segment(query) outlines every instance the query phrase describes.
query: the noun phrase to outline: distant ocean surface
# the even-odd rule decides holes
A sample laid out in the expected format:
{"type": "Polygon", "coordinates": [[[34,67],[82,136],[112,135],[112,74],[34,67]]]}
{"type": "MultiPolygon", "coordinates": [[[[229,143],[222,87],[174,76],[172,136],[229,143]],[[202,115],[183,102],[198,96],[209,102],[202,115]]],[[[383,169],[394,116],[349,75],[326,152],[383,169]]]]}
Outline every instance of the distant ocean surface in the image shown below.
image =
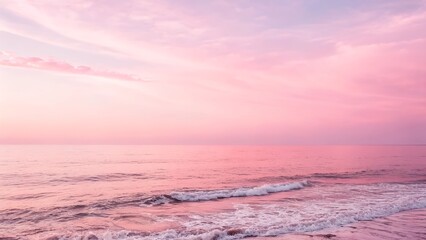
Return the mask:
{"type": "Polygon", "coordinates": [[[268,239],[272,237],[286,239],[296,239],[308,237],[356,239],[426,239],[426,146],[51,146],[47,145],[33,146],[0,145],[0,239],[214,239],[268,239]]]}

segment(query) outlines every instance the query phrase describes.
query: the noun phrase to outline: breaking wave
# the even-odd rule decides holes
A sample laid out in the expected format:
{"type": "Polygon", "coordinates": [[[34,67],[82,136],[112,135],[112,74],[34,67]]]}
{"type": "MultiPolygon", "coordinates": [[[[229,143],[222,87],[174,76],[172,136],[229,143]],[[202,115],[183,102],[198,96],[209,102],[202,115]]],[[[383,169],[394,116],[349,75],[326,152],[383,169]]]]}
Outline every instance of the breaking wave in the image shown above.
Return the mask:
{"type": "MultiPolygon", "coordinates": [[[[325,186],[323,190],[319,188],[322,198],[311,199],[301,202],[296,205],[292,202],[283,202],[279,204],[263,204],[259,205],[243,204],[236,205],[234,210],[212,214],[198,215],[189,215],[182,218],[178,216],[172,218],[176,222],[181,223],[181,227],[155,232],[107,231],[78,233],[77,235],[61,235],[60,239],[118,239],[164,240],[169,239],[194,240],[228,240],[241,239],[249,237],[271,237],[285,234],[311,232],[319,230],[341,226],[357,222],[389,216],[403,211],[426,208],[426,184],[374,184],[372,185],[345,185],[325,186]]],[[[165,219],[156,219],[159,221],[171,219],[166,217],[165,219]]]]}
{"type": "Polygon", "coordinates": [[[282,192],[301,189],[309,185],[309,181],[305,180],[304,181],[288,183],[270,184],[266,184],[261,186],[251,187],[246,187],[231,189],[214,190],[196,191],[174,192],[167,194],[156,196],[151,197],[144,199],[143,204],[152,206],[159,205],[167,203],[184,202],[192,202],[214,200],[227,198],[238,197],[260,196],[267,195],[273,193],[282,192]]]}

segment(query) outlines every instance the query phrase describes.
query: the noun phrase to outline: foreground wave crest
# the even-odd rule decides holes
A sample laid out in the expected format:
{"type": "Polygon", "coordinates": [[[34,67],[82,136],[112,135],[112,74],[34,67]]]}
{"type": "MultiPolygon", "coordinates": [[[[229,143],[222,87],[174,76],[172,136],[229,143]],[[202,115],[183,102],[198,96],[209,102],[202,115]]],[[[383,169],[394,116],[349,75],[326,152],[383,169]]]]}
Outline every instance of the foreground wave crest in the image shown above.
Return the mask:
{"type": "Polygon", "coordinates": [[[251,187],[246,187],[230,189],[199,191],[173,192],[169,194],[162,195],[150,197],[144,200],[142,204],[151,205],[159,205],[167,203],[180,202],[192,202],[214,200],[226,198],[239,197],[260,196],[267,195],[273,193],[295,190],[301,189],[309,185],[309,181],[305,180],[304,181],[288,183],[270,184],[266,184],[261,186],[251,187]]]}
{"type": "Polygon", "coordinates": [[[133,239],[152,240],[157,239],[162,240],[171,239],[194,240],[223,240],[242,239],[248,237],[269,237],[292,233],[310,232],[378,218],[387,216],[404,211],[422,208],[426,208],[426,184],[408,184],[388,183],[386,184],[352,185],[341,184],[337,185],[315,186],[316,190],[306,192],[307,200],[296,202],[289,200],[273,204],[242,204],[236,205],[234,210],[212,214],[198,215],[191,215],[183,217],[177,216],[172,217],[166,216],[155,220],[160,222],[172,220],[179,223],[181,227],[158,232],[141,232],[115,231],[87,232],[82,235],[62,235],[59,239],[73,239],[77,238],[90,239],[133,239]],[[311,198],[318,195],[322,197],[311,198]]]}

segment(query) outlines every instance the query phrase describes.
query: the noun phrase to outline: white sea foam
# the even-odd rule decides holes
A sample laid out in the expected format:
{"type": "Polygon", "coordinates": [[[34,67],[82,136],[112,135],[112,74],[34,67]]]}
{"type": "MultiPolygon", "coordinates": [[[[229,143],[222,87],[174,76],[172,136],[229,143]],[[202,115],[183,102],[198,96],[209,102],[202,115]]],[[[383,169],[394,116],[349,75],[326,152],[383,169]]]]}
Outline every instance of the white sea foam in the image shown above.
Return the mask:
{"type": "MultiPolygon", "coordinates": [[[[360,221],[373,219],[388,216],[403,211],[421,208],[426,208],[426,184],[411,184],[381,183],[383,184],[353,185],[346,184],[315,186],[314,190],[304,193],[306,200],[296,202],[288,201],[272,204],[262,204],[250,205],[246,204],[236,205],[233,211],[218,212],[213,214],[166,217],[157,221],[167,221],[171,219],[182,224],[182,227],[154,233],[142,234],[119,232],[105,232],[95,235],[102,239],[135,239],[152,240],[157,239],[161,240],[172,239],[193,240],[197,239],[206,240],[224,240],[239,239],[250,236],[275,236],[290,233],[310,232],[327,228],[340,226],[360,221]]],[[[272,189],[283,189],[276,186],[272,189]]]]}
{"type": "Polygon", "coordinates": [[[167,195],[156,196],[151,198],[145,199],[144,204],[153,205],[158,205],[166,203],[175,202],[192,202],[214,200],[226,198],[238,197],[261,196],[279,192],[301,189],[309,185],[309,181],[305,180],[304,181],[288,183],[270,184],[266,184],[261,186],[251,187],[245,187],[233,189],[210,190],[200,191],[193,191],[177,192],[173,192],[167,195]]]}
{"type": "Polygon", "coordinates": [[[299,182],[288,183],[274,184],[268,184],[260,186],[254,187],[246,187],[234,189],[217,190],[207,191],[178,192],[174,192],[169,195],[172,197],[180,201],[199,201],[212,200],[224,198],[239,197],[255,196],[259,196],[266,195],[272,193],[288,191],[292,190],[301,189],[308,185],[308,181],[303,181],[299,182]]]}

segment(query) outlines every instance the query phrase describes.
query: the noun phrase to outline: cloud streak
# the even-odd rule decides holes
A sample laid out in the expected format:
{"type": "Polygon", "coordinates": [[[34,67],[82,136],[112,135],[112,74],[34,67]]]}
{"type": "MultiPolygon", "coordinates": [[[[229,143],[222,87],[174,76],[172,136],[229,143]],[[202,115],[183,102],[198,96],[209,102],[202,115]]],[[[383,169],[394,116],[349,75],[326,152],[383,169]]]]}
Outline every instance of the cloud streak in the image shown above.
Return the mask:
{"type": "Polygon", "coordinates": [[[423,65],[426,60],[426,2],[422,0],[379,0],[361,4],[357,1],[343,0],[315,1],[202,1],[198,2],[165,0],[151,1],[102,1],[80,0],[69,3],[62,1],[22,1],[4,1],[0,7],[0,50],[0,66],[21,67],[28,71],[13,71],[9,68],[2,68],[0,80],[0,108],[4,119],[0,126],[0,138],[32,139],[49,134],[52,140],[62,142],[73,139],[77,142],[91,139],[96,142],[173,143],[191,142],[234,143],[258,142],[295,143],[401,143],[400,136],[408,136],[405,142],[426,143],[426,132],[412,129],[426,129],[426,71],[423,65]],[[78,81],[62,83],[53,72],[94,76],[123,80],[109,84],[105,81],[94,81],[81,87],[78,81]],[[142,78],[154,80],[156,84],[139,84],[142,78]],[[88,130],[81,132],[70,131],[75,126],[88,130]],[[39,72],[30,69],[38,69],[51,72],[39,72]]]}
{"type": "Polygon", "coordinates": [[[69,63],[62,61],[54,59],[45,59],[37,57],[26,57],[18,56],[14,54],[0,51],[0,65],[14,67],[26,68],[35,69],[58,72],[72,74],[94,76],[112,79],[131,81],[145,81],[137,76],[125,73],[118,72],[105,70],[95,69],[91,67],[81,65],[75,66],[69,63]]]}

